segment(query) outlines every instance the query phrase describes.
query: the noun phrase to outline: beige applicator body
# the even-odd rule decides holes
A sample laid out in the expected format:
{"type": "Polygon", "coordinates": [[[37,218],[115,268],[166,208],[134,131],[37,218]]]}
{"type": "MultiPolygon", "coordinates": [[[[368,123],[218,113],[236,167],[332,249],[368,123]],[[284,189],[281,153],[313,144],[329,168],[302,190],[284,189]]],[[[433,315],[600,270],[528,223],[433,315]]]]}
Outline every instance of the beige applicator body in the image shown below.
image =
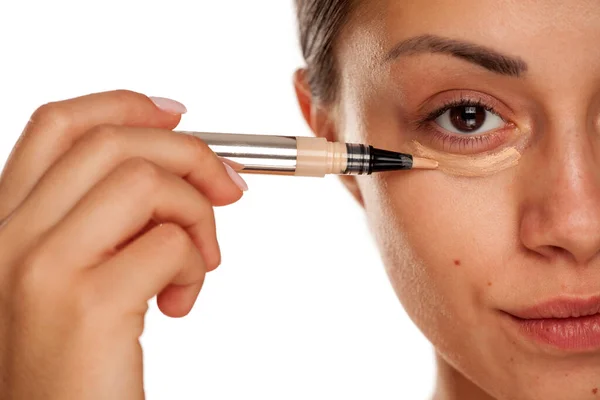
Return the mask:
{"type": "Polygon", "coordinates": [[[323,138],[264,135],[234,134],[179,131],[177,133],[192,135],[201,139],[219,156],[239,164],[238,172],[250,173],[323,177],[328,174],[345,175],[368,175],[374,172],[417,169],[435,169],[438,165],[437,161],[424,158],[418,158],[408,154],[387,151],[360,144],[349,144],[338,142],[330,142],[323,138]]]}

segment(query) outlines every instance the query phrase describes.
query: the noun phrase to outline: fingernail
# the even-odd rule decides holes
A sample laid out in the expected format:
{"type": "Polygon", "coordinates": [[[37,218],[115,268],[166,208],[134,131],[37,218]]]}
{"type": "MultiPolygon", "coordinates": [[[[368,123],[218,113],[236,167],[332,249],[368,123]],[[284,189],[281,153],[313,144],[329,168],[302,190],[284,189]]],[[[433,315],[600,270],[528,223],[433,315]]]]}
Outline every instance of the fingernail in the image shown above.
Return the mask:
{"type": "Polygon", "coordinates": [[[160,109],[166,112],[177,115],[184,114],[187,112],[186,107],[181,103],[174,100],[162,97],[149,97],[152,102],[160,109]]]}
{"type": "Polygon", "coordinates": [[[227,163],[223,162],[223,164],[229,176],[232,180],[239,188],[240,190],[244,191],[244,192],[248,190],[248,188],[247,184],[243,178],[230,166],[227,163]]]}

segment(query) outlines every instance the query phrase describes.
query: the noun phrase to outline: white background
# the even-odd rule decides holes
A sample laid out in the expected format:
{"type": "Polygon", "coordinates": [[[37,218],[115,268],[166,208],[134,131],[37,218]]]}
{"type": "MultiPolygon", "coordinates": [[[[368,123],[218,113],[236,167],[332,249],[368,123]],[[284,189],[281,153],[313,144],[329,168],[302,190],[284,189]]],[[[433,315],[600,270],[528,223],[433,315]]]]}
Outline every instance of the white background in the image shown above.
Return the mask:
{"type": "MultiPolygon", "coordinates": [[[[152,303],[142,341],[145,352],[145,376],[147,399],[426,399],[434,383],[433,355],[429,345],[404,313],[387,280],[362,212],[334,177],[324,179],[246,176],[250,190],[238,204],[217,210],[218,231],[223,253],[223,265],[210,275],[191,315],[178,321],[162,316],[152,303]]],[[[0,159],[2,165],[31,113],[39,104],[93,92],[123,88],[179,100],[189,108],[180,129],[248,133],[309,135],[295,102],[291,79],[294,69],[301,65],[292,0],[100,1],[19,1],[0,1],[0,113],[2,120],[0,159]]]]}

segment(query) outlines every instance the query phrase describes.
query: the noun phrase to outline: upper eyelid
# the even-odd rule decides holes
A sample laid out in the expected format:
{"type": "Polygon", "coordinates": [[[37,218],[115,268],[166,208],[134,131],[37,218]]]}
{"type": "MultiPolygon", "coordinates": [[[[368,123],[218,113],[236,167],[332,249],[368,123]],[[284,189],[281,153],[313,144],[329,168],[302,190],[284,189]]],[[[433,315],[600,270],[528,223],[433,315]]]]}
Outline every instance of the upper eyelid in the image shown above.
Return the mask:
{"type": "Polygon", "coordinates": [[[478,101],[463,100],[459,101],[455,101],[448,103],[441,107],[436,110],[432,111],[427,117],[428,120],[432,120],[444,114],[451,109],[457,107],[466,106],[470,106],[481,107],[490,112],[505,120],[505,118],[493,107],[478,101]]]}
{"type": "Polygon", "coordinates": [[[417,107],[417,112],[421,115],[427,114],[431,108],[430,103],[435,99],[441,97],[446,97],[446,103],[453,101],[468,101],[479,102],[492,108],[497,111],[499,109],[507,111],[509,114],[513,114],[514,110],[501,100],[491,95],[482,92],[465,89],[451,89],[434,94],[423,101],[421,105],[417,107]]]}
{"type": "Polygon", "coordinates": [[[456,89],[449,90],[433,95],[424,101],[417,109],[417,117],[414,121],[417,127],[421,126],[425,123],[430,121],[429,116],[436,112],[438,112],[452,103],[460,104],[460,102],[466,103],[466,102],[479,104],[487,109],[490,109],[507,123],[514,123],[514,113],[512,109],[502,101],[492,96],[482,92],[456,89]],[[440,97],[445,97],[445,106],[439,106],[440,101],[434,100],[440,97]],[[439,104],[434,106],[431,105],[434,101],[439,104]]]}

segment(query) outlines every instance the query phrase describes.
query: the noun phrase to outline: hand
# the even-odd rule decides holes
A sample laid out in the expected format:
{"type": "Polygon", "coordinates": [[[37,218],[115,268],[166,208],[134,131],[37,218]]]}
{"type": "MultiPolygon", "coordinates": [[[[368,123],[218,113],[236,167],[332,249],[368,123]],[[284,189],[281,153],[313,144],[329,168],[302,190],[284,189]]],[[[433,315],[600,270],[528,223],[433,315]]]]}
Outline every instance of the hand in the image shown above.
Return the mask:
{"type": "Polygon", "coordinates": [[[213,207],[231,204],[242,197],[243,181],[197,138],[172,132],[185,109],[177,103],[126,91],[114,91],[43,105],[33,115],[11,155],[0,180],[0,356],[0,391],[3,399],[128,399],[144,399],[142,375],[142,352],[139,342],[148,300],[157,295],[159,308],[169,317],[182,317],[190,311],[202,286],[205,274],[220,265],[220,252],[216,237],[213,207]]]}

